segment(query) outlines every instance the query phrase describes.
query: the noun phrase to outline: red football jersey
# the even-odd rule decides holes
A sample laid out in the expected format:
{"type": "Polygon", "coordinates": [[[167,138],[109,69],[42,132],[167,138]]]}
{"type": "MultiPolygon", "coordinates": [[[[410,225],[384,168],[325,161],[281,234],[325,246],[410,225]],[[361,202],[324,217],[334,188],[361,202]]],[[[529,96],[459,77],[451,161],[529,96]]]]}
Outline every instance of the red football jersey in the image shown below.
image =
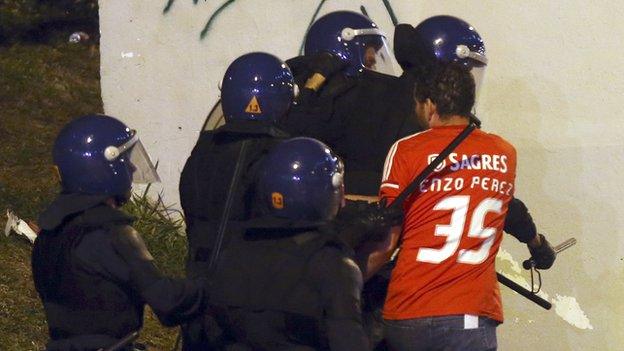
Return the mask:
{"type": "MultiPolygon", "coordinates": [[[[484,316],[503,322],[500,293],[495,272],[495,260],[502,238],[502,230],[509,201],[513,197],[516,166],[516,152],[513,146],[500,137],[475,129],[420,186],[419,190],[404,203],[405,217],[397,262],[392,274],[383,313],[385,319],[404,319],[459,314],[470,314],[484,316]]],[[[389,151],[385,165],[380,194],[391,202],[466,126],[443,126],[398,140],[389,151]]]]}

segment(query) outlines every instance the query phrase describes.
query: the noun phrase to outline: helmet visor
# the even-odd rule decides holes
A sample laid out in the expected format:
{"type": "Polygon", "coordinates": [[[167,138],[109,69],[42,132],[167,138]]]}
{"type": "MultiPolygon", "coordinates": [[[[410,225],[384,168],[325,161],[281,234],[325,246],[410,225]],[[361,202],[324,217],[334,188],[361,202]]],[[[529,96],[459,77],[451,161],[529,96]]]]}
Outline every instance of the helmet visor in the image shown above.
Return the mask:
{"type": "Polygon", "coordinates": [[[400,74],[400,68],[386,41],[385,37],[372,35],[364,35],[358,38],[359,45],[358,46],[360,59],[365,69],[371,70],[379,73],[398,77],[400,74]]]}
{"type": "Polygon", "coordinates": [[[160,182],[159,176],[149,156],[140,140],[137,140],[133,147],[127,152],[126,159],[129,162],[133,169],[132,178],[132,183],[146,184],[151,183],[160,182]]]}
{"type": "Polygon", "coordinates": [[[398,77],[401,73],[400,67],[388,45],[385,34],[377,28],[371,28],[357,29],[345,28],[342,33],[342,36],[345,41],[352,41],[355,46],[361,63],[364,69],[375,71],[379,73],[398,77]]]}
{"type": "Polygon", "coordinates": [[[473,67],[470,71],[474,79],[475,83],[475,101],[474,108],[476,111],[476,108],[478,104],[481,88],[482,87],[485,76],[486,65],[482,65],[484,66],[477,66],[473,67]]]}
{"type": "Polygon", "coordinates": [[[160,179],[154,166],[149,156],[134,130],[133,129],[131,138],[123,144],[116,147],[112,146],[105,151],[105,156],[110,161],[114,161],[118,156],[120,161],[128,163],[128,166],[132,172],[132,182],[135,183],[144,184],[156,182],[160,182],[160,179]]]}
{"type": "Polygon", "coordinates": [[[212,109],[208,115],[202,128],[202,131],[207,131],[216,129],[221,126],[225,124],[225,120],[221,100],[219,99],[212,109]]]}

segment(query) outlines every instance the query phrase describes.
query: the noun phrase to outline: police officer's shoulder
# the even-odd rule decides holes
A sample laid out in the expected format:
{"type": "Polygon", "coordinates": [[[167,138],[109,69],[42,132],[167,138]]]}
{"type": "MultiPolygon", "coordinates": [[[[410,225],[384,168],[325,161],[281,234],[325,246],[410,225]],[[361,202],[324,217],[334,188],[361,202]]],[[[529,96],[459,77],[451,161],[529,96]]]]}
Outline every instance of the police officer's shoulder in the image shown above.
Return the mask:
{"type": "Polygon", "coordinates": [[[151,261],[153,258],[140,234],[130,225],[126,224],[114,224],[109,227],[108,233],[110,236],[113,246],[118,253],[125,257],[151,261]]]}
{"type": "Polygon", "coordinates": [[[311,259],[311,265],[322,268],[331,274],[346,275],[361,275],[361,272],[358,266],[355,262],[352,255],[348,252],[351,250],[346,249],[343,245],[337,242],[336,243],[330,242],[315,253],[315,254],[311,259]]]}

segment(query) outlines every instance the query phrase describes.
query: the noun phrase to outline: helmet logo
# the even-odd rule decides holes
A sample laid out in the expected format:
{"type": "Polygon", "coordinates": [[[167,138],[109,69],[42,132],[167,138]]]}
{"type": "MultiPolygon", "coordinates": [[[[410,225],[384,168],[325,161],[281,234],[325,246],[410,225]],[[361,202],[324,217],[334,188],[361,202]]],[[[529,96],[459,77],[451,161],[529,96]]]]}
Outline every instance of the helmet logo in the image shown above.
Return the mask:
{"type": "Polygon", "coordinates": [[[256,96],[255,97],[254,95],[248,104],[245,110],[246,113],[255,114],[261,114],[262,112],[256,96]]]}
{"type": "Polygon", "coordinates": [[[284,205],[283,200],[283,196],[281,193],[277,192],[273,192],[271,195],[272,204],[273,208],[278,209],[283,209],[284,205]]]}

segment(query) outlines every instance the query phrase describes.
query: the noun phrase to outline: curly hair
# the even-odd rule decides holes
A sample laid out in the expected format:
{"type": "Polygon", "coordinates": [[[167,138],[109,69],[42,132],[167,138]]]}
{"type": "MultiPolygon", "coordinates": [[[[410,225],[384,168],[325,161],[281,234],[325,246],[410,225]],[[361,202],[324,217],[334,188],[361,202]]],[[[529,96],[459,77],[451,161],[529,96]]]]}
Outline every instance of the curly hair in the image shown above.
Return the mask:
{"type": "Polygon", "coordinates": [[[475,101],[475,84],[474,79],[470,71],[458,64],[454,63],[439,63],[436,67],[432,68],[429,74],[423,74],[416,80],[414,96],[417,101],[422,102],[429,98],[436,105],[438,113],[442,119],[452,115],[469,116],[474,105],[475,101]]]}

